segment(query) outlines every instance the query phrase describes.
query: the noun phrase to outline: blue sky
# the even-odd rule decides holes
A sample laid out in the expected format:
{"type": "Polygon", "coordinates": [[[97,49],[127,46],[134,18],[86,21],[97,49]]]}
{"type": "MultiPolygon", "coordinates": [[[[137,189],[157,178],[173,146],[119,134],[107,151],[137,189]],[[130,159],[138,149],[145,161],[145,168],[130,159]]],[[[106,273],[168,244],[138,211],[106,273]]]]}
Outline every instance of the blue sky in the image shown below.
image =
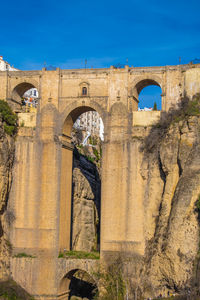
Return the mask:
{"type": "Polygon", "coordinates": [[[180,56],[182,63],[187,63],[196,58],[200,58],[200,0],[194,0],[158,0],[126,0],[122,1],[114,0],[93,0],[77,1],[67,0],[25,0],[11,1],[1,1],[1,14],[0,23],[1,27],[0,54],[10,63],[16,67],[24,70],[41,69],[45,64],[63,68],[83,68],[87,58],[87,66],[96,68],[107,67],[114,64],[126,64],[127,57],[129,66],[152,66],[178,64],[180,56]]]}

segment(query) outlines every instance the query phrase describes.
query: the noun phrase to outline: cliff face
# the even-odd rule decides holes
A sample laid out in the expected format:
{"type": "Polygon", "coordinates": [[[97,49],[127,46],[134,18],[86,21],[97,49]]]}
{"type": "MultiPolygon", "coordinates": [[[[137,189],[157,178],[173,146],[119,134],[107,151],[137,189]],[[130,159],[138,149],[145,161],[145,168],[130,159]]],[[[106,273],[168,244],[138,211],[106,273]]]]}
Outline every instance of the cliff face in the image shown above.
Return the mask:
{"type": "Polygon", "coordinates": [[[1,122],[0,127],[0,280],[6,280],[9,276],[9,255],[11,248],[11,244],[10,244],[8,235],[9,233],[9,228],[15,217],[13,213],[7,209],[8,199],[11,183],[11,173],[14,156],[14,143],[13,138],[5,134],[1,122]]]}
{"type": "MultiPolygon", "coordinates": [[[[200,194],[200,116],[192,116],[173,122],[162,134],[162,128],[153,128],[146,139],[141,154],[143,158],[139,171],[143,181],[144,226],[144,233],[146,244],[145,255],[139,263],[135,262],[130,273],[134,270],[137,274],[136,285],[143,295],[150,296],[165,295],[169,292],[186,293],[198,289],[197,279],[199,275],[198,259],[200,235],[199,231],[200,213],[197,202],[200,194]]],[[[97,167],[82,155],[76,155],[74,159],[73,180],[74,197],[73,202],[73,249],[89,251],[96,248],[99,228],[100,180],[97,167]]]]}
{"type": "Polygon", "coordinates": [[[99,242],[99,231],[100,226],[99,222],[100,218],[100,195],[101,183],[98,169],[96,165],[88,160],[85,156],[81,155],[76,151],[75,151],[73,163],[73,190],[72,213],[72,249],[77,250],[88,251],[97,250],[99,242]]]}
{"type": "MultiPolygon", "coordinates": [[[[145,197],[144,195],[145,218],[146,251],[140,286],[141,286],[144,292],[151,290],[151,294],[158,295],[158,293],[166,294],[167,291],[182,292],[193,289],[193,280],[196,275],[194,273],[197,256],[199,249],[199,213],[197,207],[197,203],[200,193],[200,119],[196,115],[185,120],[174,123],[170,126],[160,143],[144,151],[144,157],[141,169],[141,173],[144,181],[145,197]]],[[[152,138],[150,133],[149,142],[152,138]]]]}

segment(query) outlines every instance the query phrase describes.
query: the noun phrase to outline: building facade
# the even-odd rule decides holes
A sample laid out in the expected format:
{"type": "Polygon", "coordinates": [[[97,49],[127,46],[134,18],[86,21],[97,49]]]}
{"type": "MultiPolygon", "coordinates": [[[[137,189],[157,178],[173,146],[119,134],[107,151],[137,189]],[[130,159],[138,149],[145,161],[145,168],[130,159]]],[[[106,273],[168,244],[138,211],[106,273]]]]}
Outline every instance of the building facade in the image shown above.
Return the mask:
{"type": "Polygon", "coordinates": [[[98,113],[98,112],[93,111],[89,111],[79,116],[74,125],[75,128],[77,128],[88,131],[91,134],[99,136],[101,139],[102,141],[103,139],[104,129],[103,122],[98,113]]]}
{"type": "Polygon", "coordinates": [[[18,69],[17,69],[12,66],[7,62],[3,60],[3,56],[0,56],[0,71],[18,71],[18,69]]]}

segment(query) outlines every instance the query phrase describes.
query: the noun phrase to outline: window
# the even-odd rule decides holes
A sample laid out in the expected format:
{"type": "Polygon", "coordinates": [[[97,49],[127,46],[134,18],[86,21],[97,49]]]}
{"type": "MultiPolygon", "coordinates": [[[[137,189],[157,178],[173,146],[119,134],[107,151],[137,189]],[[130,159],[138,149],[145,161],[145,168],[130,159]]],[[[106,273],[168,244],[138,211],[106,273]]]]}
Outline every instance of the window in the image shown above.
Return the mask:
{"type": "Polygon", "coordinates": [[[82,90],[82,95],[85,96],[87,95],[87,87],[83,87],[82,90]]]}

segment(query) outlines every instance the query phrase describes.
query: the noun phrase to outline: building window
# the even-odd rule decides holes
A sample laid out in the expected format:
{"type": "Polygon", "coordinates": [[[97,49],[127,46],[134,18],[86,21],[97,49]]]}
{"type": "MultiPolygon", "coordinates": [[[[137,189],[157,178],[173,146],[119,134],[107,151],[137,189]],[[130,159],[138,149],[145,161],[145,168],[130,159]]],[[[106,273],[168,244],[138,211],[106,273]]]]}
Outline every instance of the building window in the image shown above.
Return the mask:
{"type": "Polygon", "coordinates": [[[83,87],[82,90],[82,95],[85,96],[87,95],[87,87],[83,87]]]}

